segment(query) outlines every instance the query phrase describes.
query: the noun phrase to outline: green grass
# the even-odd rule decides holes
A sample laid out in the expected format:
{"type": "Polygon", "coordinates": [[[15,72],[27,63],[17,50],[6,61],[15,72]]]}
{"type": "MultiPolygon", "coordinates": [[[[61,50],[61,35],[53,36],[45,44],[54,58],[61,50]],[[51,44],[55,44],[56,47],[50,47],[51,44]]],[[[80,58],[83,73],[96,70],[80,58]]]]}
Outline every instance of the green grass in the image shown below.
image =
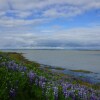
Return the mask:
{"type": "Polygon", "coordinates": [[[93,73],[93,72],[85,70],[71,70],[69,71],[77,72],[88,73],[93,73]]]}
{"type": "MultiPolygon", "coordinates": [[[[24,56],[20,53],[18,53],[12,52],[14,53],[7,52],[9,53],[0,52],[0,56],[2,56],[2,59],[0,60],[0,64],[3,62],[6,62],[14,60],[15,62],[16,63],[21,66],[25,66],[27,67],[27,71],[25,72],[15,71],[7,69],[5,66],[2,66],[0,65],[0,100],[54,100],[54,95],[53,91],[51,87],[54,86],[50,82],[56,83],[63,79],[66,82],[71,82],[73,84],[78,84],[86,86],[93,89],[98,90],[100,89],[100,85],[99,84],[97,85],[90,84],[86,82],[82,82],[81,80],[75,79],[74,79],[70,76],[60,73],[54,73],[52,72],[48,69],[40,69],[40,64],[39,64],[36,62],[34,62],[30,61],[23,57],[24,56]],[[43,93],[43,89],[39,86],[38,87],[35,83],[35,80],[33,80],[34,82],[31,84],[28,77],[27,78],[27,73],[31,70],[37,74],[38,76],[42,76],[46,78],[47,80],[46,87],[43,93]],[[16,90],[16,95],[14,97],[10,97],[9,92],[9,90],[12,88],[16,90]],[[50,87],[49,89],[46,88],[50,87]]],[[[59,100],[66,100],[64,97],[63,93],[62,95],[62,90],[61,86],[58,86],[59,93],[59,100]]],[[[67,100],[73,100],[71,98],[67,98],[67,100]]],[[[60,70],[59,67],[58,69],[60,70]]]]}
{"type": "Polygon", "coordinates": [[[45,68],[47,69],[51,69],[60,70],[65,70],[65,68],[57,67],[46,66],[45,68]]]}

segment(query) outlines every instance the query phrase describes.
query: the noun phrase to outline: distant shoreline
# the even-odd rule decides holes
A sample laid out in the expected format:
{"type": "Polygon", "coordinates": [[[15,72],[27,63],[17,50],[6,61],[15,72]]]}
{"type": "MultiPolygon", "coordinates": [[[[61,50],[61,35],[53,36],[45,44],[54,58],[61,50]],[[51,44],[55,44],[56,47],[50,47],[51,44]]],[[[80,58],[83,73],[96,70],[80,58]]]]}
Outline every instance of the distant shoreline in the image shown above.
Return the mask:
{"type": "Polygon", "coordinates": [[[100,51],[100,50],[92,49],[0,49],[1,50],[59,50],[72,51],[100,51]]]}
{"type": "MultiPolygon", "coordinates": [[[[11,52],[5,52],[11,54],[15,54],[21,56],[23,60],[24,59],[26,61],[33,62],[37,64],[38,66],[39,67],[43,69],[44,71],[46,69],[52,71],[63,74],[67,74],[65,75],[69,74],[71,76],[76,76],[77,79],[79,77],[80,79],[80,73],[81,75],[82,76],[86,75],[87,74],[92,74],[90,75],[95,74],[97,74],[91,71],[79,69],[78,70],[74,70],[63,68],[62,69],[60,65],[59,67],[57,66],[53,66],[39,63],[35,61],[31,61],[28,59],[23,55],[25,53],[11,52]],[[41,65],[42,65],[42,66],[41,67],[41,65]],[[78,76],[78,74],[79,74],[79,75],[78,76]]],[[[87,76],[83,77],[85,78],[87,76]]],[[[93,75],[93,77],[94,77],[94,76],[93,75]]]]}

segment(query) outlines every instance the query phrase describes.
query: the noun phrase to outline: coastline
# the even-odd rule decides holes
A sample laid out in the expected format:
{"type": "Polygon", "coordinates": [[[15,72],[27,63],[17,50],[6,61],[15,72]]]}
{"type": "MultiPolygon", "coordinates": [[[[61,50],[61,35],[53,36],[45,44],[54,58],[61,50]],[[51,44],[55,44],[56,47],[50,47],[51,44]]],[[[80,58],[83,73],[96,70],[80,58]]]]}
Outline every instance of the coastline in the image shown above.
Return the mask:
{"type": "Polygon", "coordinates": [[[12,58],[16,60],[15,58],[18,58],[16,59],[21,61],[22,59],[22,62],[25,62],[30,64],[31,62],[33,64],[40,69],[53,72],[54,73],[58,73],[62,75],[68,76],[72,78],[76,78],[74,79],[78,80],[92,84],[100,84],[100,79],[96,78],[98,79],[96,79],[95,75],[98,75],[98,73],[90,72],[92,71],[83,70],[79,69],[81,70],[72,70],[68,69],[55,66],[48,65],[37,63],[39,62],[33,61],[29,61],[26,57],[25,58],[23,54],[25,53],[10,52],[5,52],[8,53],[11,57],[12,55],[12,58]]]}
{"type": "Polygon", "coordinates": [[[12,52],[23,53],[23,56],[31,61],[34,61],[38,63],[48,65],[50,66],[64,68],[70,70],[83,70],[90,71],[95,73],[99,73],[100,71],[100,65],[99,67],[100,63],[99,61],[100,57],[100,52],[94,51],[77,51],[73,50],[75,51],[61,50],[56,50],[58,51],[54,50],[53,51],[51,50],[22,50],[18,49],[20,50],[3,50],[6,52],[12,52]]]}
{"type": "MultiPolygon", "coordinates": [[[[66,92],[69,93],[73,91],[73,95],[75,95],[76,100],[80,100],[80,96],[79,94],[81,89],[83,89],[87,92],[87,96],[89,98],[91,98],[92,93],[96,92],[95,93],[96,97],[99,98],[99,96],[100,84],[98,83],[94,84],[85,80],[79,80],[81,79],[72,75],[60,72],[58,71],[66,71],[58,68],[58,70],[53,68],[51,70],[46,67],[47,68],[41,68],[39,63],[31,61],[30,61],[23,56],[22,53],[10,52],[0,52],[0,69],[1,85],[5,84],[3,83],[8,83],[1,87],[0,88],[2,91],[6,88],[5,92],[3,92],[3,96],[0,97],[0,99],[4,100],[4,98],[12,100],[15,98],[17,98],[14,100],[21,100],[19,99],[23,98],[23,100],[44,100],[55,100],[55,92],[56,90],[57,98],[59,97],[59,100],[66,100],[66,96],[64,91],[63,93],[63,89],[65,89],[66,92]],[[87,90],[90,91],[89,94],[90,94],[89,97],[88,96],[88,94],[87,90]],[[49,92],[48,89],[50,90],[49,92]],[[48,95],[47,93],[48,90],[48,95]],[[10,97],[9,95],[10,92],[10,97]],[[8,92],[9,90],[9,94],[8,92]],[[5,95],[6,93],[6,97],[5,95]],[[5,86],[6,85],[8,86],[5,86]]],[[[72,96],[69,95],[68,100],[72,100],[72,96]]],[[[84,100],[84,96],[83,98],[82,100],[84,100]]],[[[83,94],[84,95],[84,91],[83,94]]]]}
{"type": "MultiPolygon", "coordinates": [[[[72,69],[74,70],[63,68],[61,67],[48,65],[39,63],[35,61],[30,61],[32,62],[34,62],[40,65],[37,67],[39,67],[44,70],[46,69],[47,70],[57,73],[67,75],[82,81],[87,82],[91,84],[100,84],[100,78],[99,80],[100,74],[100,73],[96,73],[91,71],[85,70],[80,70],[82,69],[76,70],[72,69]]],[[[25,53],[22,53],[22,56],[29,61],[23,54],[25,53]]]]}

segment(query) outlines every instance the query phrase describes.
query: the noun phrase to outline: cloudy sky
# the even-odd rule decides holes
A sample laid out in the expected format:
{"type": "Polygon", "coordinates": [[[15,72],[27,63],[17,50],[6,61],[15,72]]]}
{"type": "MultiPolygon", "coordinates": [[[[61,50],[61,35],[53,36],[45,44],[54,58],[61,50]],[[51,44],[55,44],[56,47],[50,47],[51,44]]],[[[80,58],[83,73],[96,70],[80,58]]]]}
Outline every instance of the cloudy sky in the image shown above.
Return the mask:
{"type": "Polygon", "coordinates": [[[100,49],[100,0],[0,0],[0,49],[4,49],[9,48],[13,49],[28,48],[59,48],[74,49],[79,48],[96,49],[100,49]]]}

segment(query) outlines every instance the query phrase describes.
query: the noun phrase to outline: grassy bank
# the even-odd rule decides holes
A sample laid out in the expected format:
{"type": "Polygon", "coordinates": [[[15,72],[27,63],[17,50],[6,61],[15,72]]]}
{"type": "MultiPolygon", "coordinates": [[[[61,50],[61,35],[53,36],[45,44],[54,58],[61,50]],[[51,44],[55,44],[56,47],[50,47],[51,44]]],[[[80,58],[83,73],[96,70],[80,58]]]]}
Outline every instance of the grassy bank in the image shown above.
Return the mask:
{"type": "Polygon", "coordinates": [[[93,100],[99,100],[98,98],[100,97],[99,92],[100,86],[98,85],[93,85],[86,82],[83,82],[70,76],[58,73],[54,73],[52,72],[48,69],[47,68],[43,69],[40,68],[40,64],[37,64],[39,63],[29,61],[22,56],[22,54],[16,53],[6,53],[0,52],[0,91],[0,100],[93,100]]]}
{"type": "Polygon", "coordinates": [[[70,71],[77,72],[88,73],[93,73],[93,72],[85,70],[72,70],[70,71]]]}

